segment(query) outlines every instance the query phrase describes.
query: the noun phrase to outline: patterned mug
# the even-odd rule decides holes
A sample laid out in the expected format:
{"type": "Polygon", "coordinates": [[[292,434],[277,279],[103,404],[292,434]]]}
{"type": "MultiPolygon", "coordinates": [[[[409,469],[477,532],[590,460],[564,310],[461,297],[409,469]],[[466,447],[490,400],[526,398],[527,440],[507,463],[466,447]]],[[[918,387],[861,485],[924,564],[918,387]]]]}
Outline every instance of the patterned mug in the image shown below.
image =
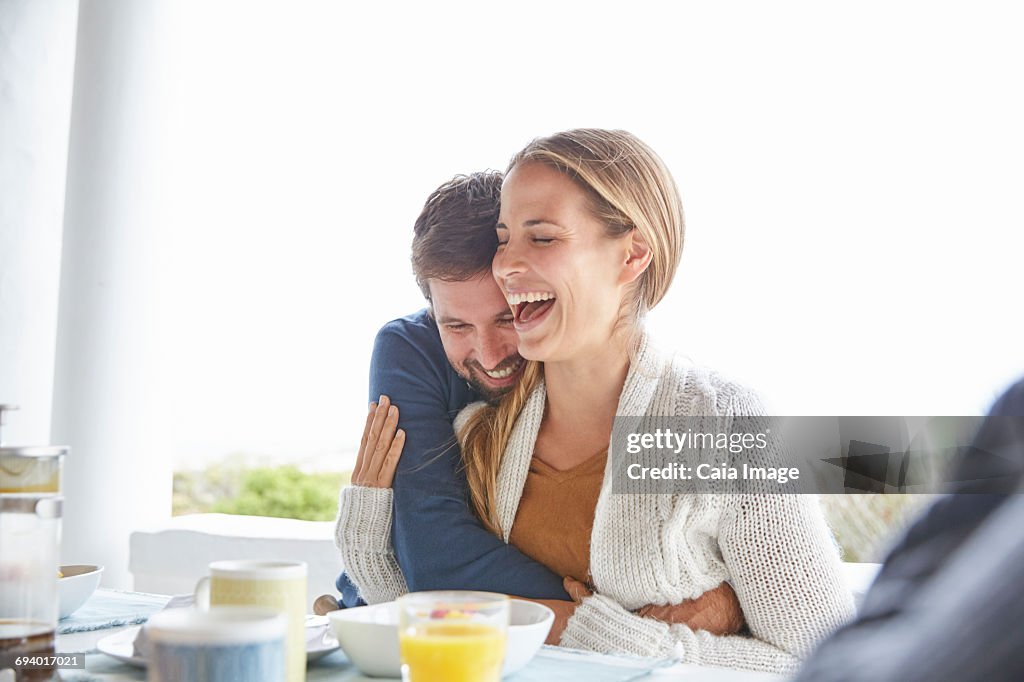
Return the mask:
{"type": "Polygon", "coordinates": [[[149,644],[148,678],[150,682],[178,682],[182,680],[230,680],[240,682],[284,682],[287,673],[285,644],[288,628],[287,617],[278,610],[251,606],[222,606],[203,611],[189,608],[169,609],[151,616],[145,627],[149,644]]]}
{"type": "Polygon", "coordinates": [[[305,607],[306,595],[307,565],[303,562],[243,560],[214,561],[209,565],[210,575],[201,579],[196,588],[196,603],[201,608],[231,605],[263,606],[283,612],[288,619],[288,633],[286,642],[287,682],[304,682],[306,676],[305,607]]]}

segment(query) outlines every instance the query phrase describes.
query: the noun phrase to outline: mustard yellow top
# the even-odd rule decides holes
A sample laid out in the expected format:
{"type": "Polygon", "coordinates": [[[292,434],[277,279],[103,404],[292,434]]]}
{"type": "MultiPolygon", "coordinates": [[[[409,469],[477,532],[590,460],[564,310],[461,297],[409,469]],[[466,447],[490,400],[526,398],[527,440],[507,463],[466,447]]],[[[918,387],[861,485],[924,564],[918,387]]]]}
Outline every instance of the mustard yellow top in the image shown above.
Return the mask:
{"type": "Polygon", "coordinates": [[[540,460],[536,455],[532,458],[523,491],[508,541],[525,554],[547,567],[560,576],[570,576],[585,583],[590,583],[590,543],[596,505],[602,483],[608,451],[602,450],[569,470],[559,470],[540,460]]]}

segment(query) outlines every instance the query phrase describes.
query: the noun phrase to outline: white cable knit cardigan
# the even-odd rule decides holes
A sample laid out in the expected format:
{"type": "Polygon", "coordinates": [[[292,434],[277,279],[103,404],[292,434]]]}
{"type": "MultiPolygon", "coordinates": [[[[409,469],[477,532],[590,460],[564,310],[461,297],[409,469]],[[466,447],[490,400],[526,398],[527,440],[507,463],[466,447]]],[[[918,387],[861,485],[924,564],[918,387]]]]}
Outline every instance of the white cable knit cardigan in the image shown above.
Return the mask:
{"type": "MultiPolygon", "coordinates": [[[[791,673],[820,640],[854,615],[853,600],[841,577],[838,552],[815,496],[770,494],[611,494],[612,466],[608,466],[597,504],[591,542],[591,571],[595,592],[578,606],[562,636],[561,645],[586,650],[675,657],[689,663],[791,673]],[[737,593],[751,636],[717,636],[682,625],[671,625],[631,613],[647,604],[672,604],[697,597],[727,580],[737,593]]],[[[714,373],[658,352],[645,336],[629,371],[616,415],[681,416],[723,416],[764,414],[756,394],[714,373]]],[[[369,603],[393,599],[408,590],[390,546],[391,490],[351,487],[342,490],[335,537],[347,572],[369,603]]],[[[498,475],[497,515],[506,543],[515,518],[544,411],[546,393],[543,382],[528,399],[510,438],[498,475]]],[[[473,406],[459,414],[461,423],[473,406]]]]}

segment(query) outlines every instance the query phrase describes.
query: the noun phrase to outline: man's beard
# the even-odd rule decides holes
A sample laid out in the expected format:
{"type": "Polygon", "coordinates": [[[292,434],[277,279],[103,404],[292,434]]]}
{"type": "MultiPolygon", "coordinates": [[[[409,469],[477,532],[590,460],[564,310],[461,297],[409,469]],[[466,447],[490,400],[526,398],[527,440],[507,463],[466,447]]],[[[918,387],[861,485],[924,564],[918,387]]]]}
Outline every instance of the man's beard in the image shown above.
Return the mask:
{"type": "MultiPolygon", "coordinates": [[[[457,373],[489,404],[496,404],[500,398],[515,388],[517,381],[506,387],[495,388],[485,383],[486,379],[479,379],[481,374],[485,374],[483,366],[475,360],[455,367],[457,373]]],[[[515,354],[502,361],[495,369],[499,370],[525,362],[519,355],[515,354]]],[[[517,366],[515,373],[519,372],[521,368],[517,366]]]]}

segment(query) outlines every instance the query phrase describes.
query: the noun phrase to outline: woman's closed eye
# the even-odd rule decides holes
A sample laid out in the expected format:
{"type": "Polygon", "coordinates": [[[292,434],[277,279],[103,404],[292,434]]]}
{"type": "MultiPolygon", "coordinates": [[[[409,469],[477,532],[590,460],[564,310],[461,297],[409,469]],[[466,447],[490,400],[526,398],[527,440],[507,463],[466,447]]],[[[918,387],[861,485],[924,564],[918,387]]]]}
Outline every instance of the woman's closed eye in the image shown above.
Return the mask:
{"type": "MultiPolygon", "coordinates": [[[[547,245],[556,241],[556,238],[538,234],[530,235],[528,234],[523,237],[529,239],[530,243],[541,245],[547,245]]],[[[497,229],[497,247],[500,248],[506,246],[509,240],[509,233],[506,227],[497,229]]]]}
{"type": "MultiPolygon", "coordinates": [[[[533,243],[543,245],[549,244],[554,242],[557,240],[555,238],[545,237],[530,237],[530,241],[533,243]]],[[[503,239],[499,238],[497,244],[499,248],[506,245],[509,242],[507,237],[503,239]]]]}

